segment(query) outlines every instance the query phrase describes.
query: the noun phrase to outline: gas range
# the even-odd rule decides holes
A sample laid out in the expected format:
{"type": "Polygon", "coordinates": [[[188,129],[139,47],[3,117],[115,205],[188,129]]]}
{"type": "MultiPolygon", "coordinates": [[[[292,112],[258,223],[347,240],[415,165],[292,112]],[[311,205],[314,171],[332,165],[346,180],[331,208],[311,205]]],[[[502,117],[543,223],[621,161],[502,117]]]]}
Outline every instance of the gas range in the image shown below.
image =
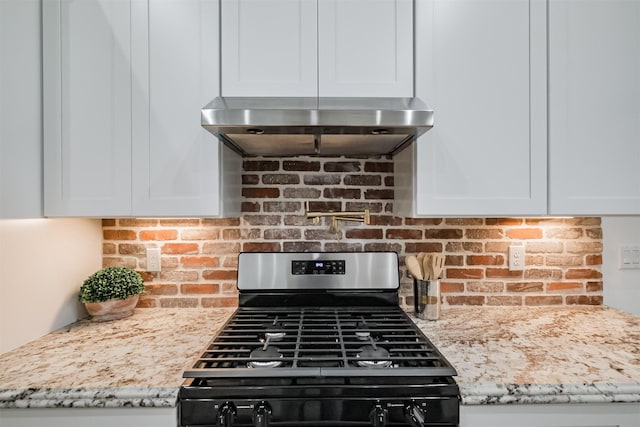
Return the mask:
{"type": "Polygon", "coordinates": [[[397,293],[399,284],[397,254],[386,252],[362,253],[240,253],[238,272],[239,307],[184,376],[188,378],[179,393],[180,426],[400,426],[458,426],[459,410],[459,390],[453,378],[457,372],[399,306],[397,293]]]}

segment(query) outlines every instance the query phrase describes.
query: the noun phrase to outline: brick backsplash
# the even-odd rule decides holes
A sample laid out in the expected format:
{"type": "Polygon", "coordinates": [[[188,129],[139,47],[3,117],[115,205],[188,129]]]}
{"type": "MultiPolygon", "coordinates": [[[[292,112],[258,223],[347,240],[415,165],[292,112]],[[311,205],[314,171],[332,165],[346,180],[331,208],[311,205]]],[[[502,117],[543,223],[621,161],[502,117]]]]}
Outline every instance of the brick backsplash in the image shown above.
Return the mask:
{"type": "Polygon", "coordinates": [[[406,218],[393,215],[393,161],[387,158],[361,159],[300,157],[292,159],[247,158],[244,162],[242,216],[238,218],[216,219],[103,219],[103,265],[125,265],[143,274],[147,290],[139,302],[139,307],[217,307],[237,305],[236,279],[238,254],[242,251],[394,251],[401,257],[401,302],[407,308],[412,305],[411,282],[404,266],[404,256],[421,252],[435,252],[446,254],[445,276],[441,282],[443,305],[523,305],[602,304],[602,231],[600,218],[406,218]],[[371,225],[341,222],[339,234],[330,233],[327,219],[316,225],[305,216],[305,201],[310,201],[310,210],[357,211],[370,209],[371,225]],[[513,244],[525,245],[526,267],[524,271],[509,271],[508,266],[508,247],[513,244]],[[147,247],[161,247],[162,273],[145,272],[147,247]]]}

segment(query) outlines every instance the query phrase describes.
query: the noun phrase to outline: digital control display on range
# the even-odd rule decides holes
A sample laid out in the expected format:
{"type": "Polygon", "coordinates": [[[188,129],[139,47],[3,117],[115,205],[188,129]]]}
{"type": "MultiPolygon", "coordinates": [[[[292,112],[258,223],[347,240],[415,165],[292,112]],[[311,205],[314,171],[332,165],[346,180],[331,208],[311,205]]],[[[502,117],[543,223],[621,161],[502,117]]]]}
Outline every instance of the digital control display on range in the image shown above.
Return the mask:
{"type": "Polygon", "coordinates": [[[292,260],[292,275],[345,275],[345,260],[304,260],[300,261],[292,260]]]}

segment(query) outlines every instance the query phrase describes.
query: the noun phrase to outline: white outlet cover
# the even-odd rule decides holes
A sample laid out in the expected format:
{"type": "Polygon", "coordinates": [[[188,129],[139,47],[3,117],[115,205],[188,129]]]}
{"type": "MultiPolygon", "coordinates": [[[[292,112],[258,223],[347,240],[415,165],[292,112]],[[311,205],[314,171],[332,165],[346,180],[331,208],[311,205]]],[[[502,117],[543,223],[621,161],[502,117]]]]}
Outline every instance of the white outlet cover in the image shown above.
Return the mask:
{"type": "Polygon", "coordinates": [[[146,252],[146,256],[147,266],[146,271],[153,272],[157,272],[161,271],[161,252],[160,248],[147,248],[146,252]]]}
{"type": "Polygon", "coordinates": [[[509,271],[521,271],[525,269],[525,247],[521,245],[513,245],[509,247],[509,271]]]}
{"type": "Polygon", "coordinates": [[[640,269],[640,246],[623,246],[619,248],[619,269],[640,269]]]}

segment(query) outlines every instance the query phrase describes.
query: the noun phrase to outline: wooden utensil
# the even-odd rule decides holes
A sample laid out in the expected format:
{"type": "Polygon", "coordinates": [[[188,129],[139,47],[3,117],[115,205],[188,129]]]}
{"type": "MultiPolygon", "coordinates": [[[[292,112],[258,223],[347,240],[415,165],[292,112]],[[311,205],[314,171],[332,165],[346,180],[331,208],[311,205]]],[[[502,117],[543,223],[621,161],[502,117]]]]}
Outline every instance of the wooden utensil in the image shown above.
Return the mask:
{"type": "Polygon", "coordinates": [[[432,270],[432,254],[425,254],[425,255],[422,261],[422,268],[424,280],[432,280],[433,271],[432,270]]]}
{"type": "Polygon", "coordinates": [[[432,280],[440,279],[444,270],[445,260],[445,256],[442,254],[432,254],[431,270],[432,280]]]}
{"type": "Polygon", "coordinates": [[[415,256],[410,255],[405,258],[405,263],[410,274],[415,278],[419,280],[424,280],[423,270],[419,262],[415,256]]]}

